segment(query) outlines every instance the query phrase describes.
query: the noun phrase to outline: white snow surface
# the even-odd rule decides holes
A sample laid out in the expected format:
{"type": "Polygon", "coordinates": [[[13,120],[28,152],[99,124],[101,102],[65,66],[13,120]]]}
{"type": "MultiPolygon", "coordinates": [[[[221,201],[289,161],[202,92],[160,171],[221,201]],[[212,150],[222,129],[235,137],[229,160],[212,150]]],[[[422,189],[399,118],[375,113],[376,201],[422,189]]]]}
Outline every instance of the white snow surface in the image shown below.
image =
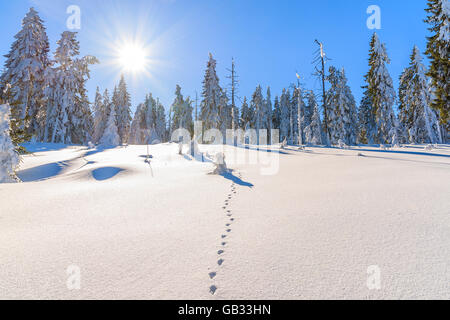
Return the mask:
{"type": "MultiPolygon", "coordinates": [[[[450,299],[450,145],[441,145],[429,150],[416,146],[383,150],[377,147],[355,147],[344,150],[332,148],[308,148],[304,152],[287,146],[285,151],[273,146],[272,155],[279,155],[279,172],[272,176],[261,175],[260,166],[237,161],[233,156],[234,147],[225,147],[227,165],[234,171],[223,176],[207,174],[214,170],[213,163],[178,155],[177,144],[163,144],[150,147],[150,167],[147,162],[147,146],[133,146],[99,150],[76,146],[40,144],[26,146],[35,153],[24,157],[18,175],[24,183],[0,185],[0,299],[353,299],[450,299]],[[76,265],[81,272],[81,290],[69,290],[67,268],[76,265]],[[378,266],[381,276],[381,290],[370,290],[367,285],[369,266],[378,266]],[[213,285],[217,289],[213,295],[210,290],[213,285]]],[[[200,151],[213,155],[218,147],[200,145],[200,151]]],[[[247,153],[250,158],[268,153],[251,148],[247,153]]]]}

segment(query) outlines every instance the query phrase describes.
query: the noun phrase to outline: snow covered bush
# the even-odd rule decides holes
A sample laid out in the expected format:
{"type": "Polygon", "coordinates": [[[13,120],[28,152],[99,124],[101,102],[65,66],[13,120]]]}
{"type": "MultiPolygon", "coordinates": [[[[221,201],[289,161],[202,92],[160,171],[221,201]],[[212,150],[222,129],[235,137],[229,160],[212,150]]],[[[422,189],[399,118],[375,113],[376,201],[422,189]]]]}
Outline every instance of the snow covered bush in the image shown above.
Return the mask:
{"type": "Polygon", "coordinates": [[[15,170],[19,163],[19,157],[11,140],[9,131],[10,131],[9,109],[9,105],[0,105],[0,183],[14,182],[18,180],[15,174],[15,170]]]}
{"type": "Polygon", "coordinates": [[[341,139],[339,139],[338,142],[337,146],[339,147],[337,148],[343,149],[347,149],[349,148],[345,142],[341,139]]]}
{"type": "Polygon", "coordinates": [[[228,170],[225,160],[225,154],[223,153],[217,153],[215,156],[214,162],[213,162],[216,168],[215,169],[213,172],[213,174],[218,175],[224,174],[229,171],[228,170]]]}
{"type": "Polygon", "coordinates": [[[118,133],[118,129],[116,123],[116,114],[114,108],[112,108],[110,114],[104,134],[100,141],[100,145],[107,147],[117,147],[120,143],[120,138],[118,133]]]}
{"type": "Polygon", "coordinates": [[[400,78],[399,97],[400,103],[399,110],[400,130],[404,136],[403,141],[415,144],[428,143],[441,143],[441,136],[438,118],[434,110],[430,108],[433,99],[428,85],[429,80],[426,75],[426,67],[422,64],[423,59],[420,54],[420,50],[415,46],[412,53],[409,67],[405,69],[400,78]]]}
{"type": "Polygon", "coordinates": [[[285,149],[287,146],[287,138],[285,137],[280,146],[281,149],[285,149]]]}

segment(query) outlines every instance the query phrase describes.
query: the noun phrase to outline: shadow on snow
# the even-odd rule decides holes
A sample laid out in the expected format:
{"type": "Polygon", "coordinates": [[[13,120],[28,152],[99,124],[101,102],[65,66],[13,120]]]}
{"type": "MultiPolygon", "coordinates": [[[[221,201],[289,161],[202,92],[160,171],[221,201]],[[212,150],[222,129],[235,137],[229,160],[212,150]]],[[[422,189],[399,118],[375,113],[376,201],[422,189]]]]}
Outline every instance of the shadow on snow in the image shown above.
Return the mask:
{"type": "Polygon", "coordinates": [[[251,188],[255,186],[252,183],[246,182],[241,179],[233,174],[232,171],[229,171],[220,175],[229,180],[240,186],[248,187],[251,188]]]}

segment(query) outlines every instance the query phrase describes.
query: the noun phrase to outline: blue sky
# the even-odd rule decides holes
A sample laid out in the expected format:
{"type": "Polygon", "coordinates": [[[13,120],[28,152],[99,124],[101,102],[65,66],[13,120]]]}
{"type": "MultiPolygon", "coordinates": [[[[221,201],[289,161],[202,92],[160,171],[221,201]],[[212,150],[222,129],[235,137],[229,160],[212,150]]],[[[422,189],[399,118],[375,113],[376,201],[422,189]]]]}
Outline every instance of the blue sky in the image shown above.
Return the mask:
{"type": "MultiPolygon", "coordinates": [[[[235,58],[240,79],[240,97],[250,96],[258,84],[272,87],[272,97],[280,94],[283,88],[296,81],[295,74],[297,70],[301,75],[304,88],[320,91],[320,82],[311,74],[315,71],[312,62],[316,47],[314,39],[324,42],[327,55],[333,60],[328,63],[340,67],[345,67],[349,83],[358,102],[362,94],[363,76],[366,72],[370,36],[374,32],[366,27],[367,16],[366,10],[369,5],[378,5],[381,9],[382,29],[377,31],[386,45],[392,62],[389,69],[397,88],[399,75],[408,64],[411,51],[415,43],[424,52],[426,44],[427,27],[424,23],[426,0],[339,0],[292,1],[241,0],[73,0],[19,0],[15,1],[0,1],[0,17],[2,33],[0,41],[0,51],[2,55],[8,52],[14,36],[20,29],[21,20],[32,5],[45,21],[53,53],[60,34],[66,30],[66,8],[70,5],[78,5],[81,9],[82,17],[79,38],[83,55],[96,55],[102,63],[92,68],[92,77],[88,84],[89,93],[92,100],[97,84],[102,89],[112,89],[120,76],[120,67],[111,63],[112,52],[125,39],[135,39],[150,48],[149,57],[152,61],[148,74],[125,75],[132,95],[133,110],[149,91],[161,99],[166,108],[172,103],[176,84],[181,85],[183,94],[195,96],[195,91],[200,92],[209,51],[213,54],[218,63],[217,71],[223,87],[228,83],[226,68],[230,68],[231,58],[235,58]]],[[[1,56],[1,66],[5,62],[1,56]]]]}

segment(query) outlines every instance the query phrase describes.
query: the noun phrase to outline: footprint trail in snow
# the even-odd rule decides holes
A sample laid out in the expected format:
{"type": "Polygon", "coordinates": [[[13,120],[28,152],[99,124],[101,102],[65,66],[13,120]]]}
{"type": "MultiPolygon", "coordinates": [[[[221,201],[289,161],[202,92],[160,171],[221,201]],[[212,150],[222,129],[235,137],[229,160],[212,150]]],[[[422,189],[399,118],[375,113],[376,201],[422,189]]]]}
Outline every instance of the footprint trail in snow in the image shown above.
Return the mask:
{"type": "MultiPolygon", "coordinates": [[[[232,210],[230,208],[230,204],[233,198],[233,196],[237,194],[237,187],[235,181],[231,185],[231,189],[224,202],[224,206],[221,208],[224,210],[226,221],[224,232],[220,237],[222,241],[220,245],[221,249],[217,251],[218,260],[217,261],[217,266],[219,269],[218,271],[210,272],[209,277],[212,282],[209,291],[211,295],[215,295],[218,289],[219,289],[215,282],[218,272],[223,266],[225,262],[225,257],[224,257],[228,243],[226,241],[230,236],[232,232],[232,225],[235,221],[232,210]]],[[[239,173],[238,176],[240,180],[243,176],[239,173]]]]}

